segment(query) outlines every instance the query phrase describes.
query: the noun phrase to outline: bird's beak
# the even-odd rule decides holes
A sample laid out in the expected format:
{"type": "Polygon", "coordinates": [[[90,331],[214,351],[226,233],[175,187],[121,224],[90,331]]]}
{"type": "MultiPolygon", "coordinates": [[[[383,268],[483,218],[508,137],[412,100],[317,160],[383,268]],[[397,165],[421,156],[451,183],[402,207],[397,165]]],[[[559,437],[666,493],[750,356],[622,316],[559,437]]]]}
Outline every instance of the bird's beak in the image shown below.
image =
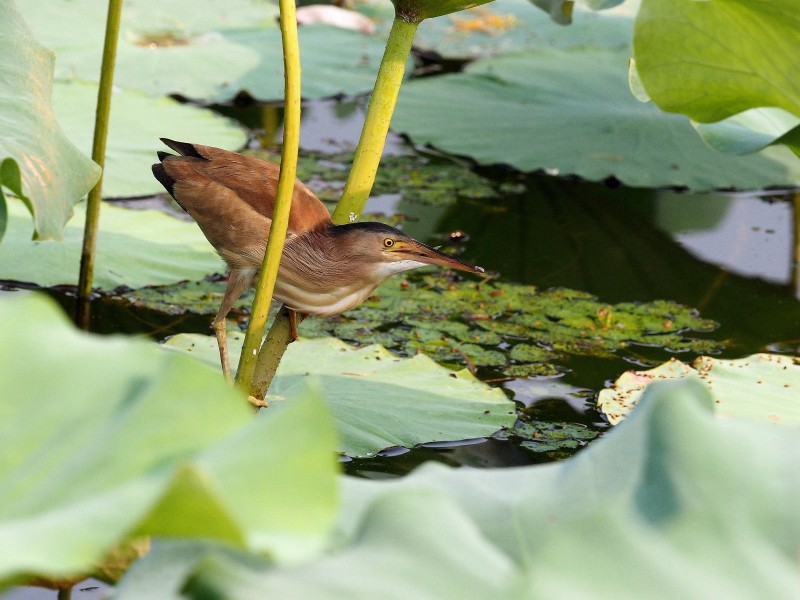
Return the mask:
{"type": "Polygon", "coordinates": [[[473,265],[456,257],[449,255],[415,240],[398,240],[395,244],[389,251],[405,260],[411,260],[427,264],[436,265],[459,270],[478,273],[484,273],[484,268],[473,265]]]}

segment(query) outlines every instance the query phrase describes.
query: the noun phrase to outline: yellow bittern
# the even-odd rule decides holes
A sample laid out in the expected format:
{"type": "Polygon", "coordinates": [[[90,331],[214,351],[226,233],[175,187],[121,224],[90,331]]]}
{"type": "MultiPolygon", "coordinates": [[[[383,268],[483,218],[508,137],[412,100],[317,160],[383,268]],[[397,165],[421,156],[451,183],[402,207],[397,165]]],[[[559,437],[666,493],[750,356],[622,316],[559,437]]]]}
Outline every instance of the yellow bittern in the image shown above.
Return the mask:
{"type": "MultiPolygon", "coordinates": [[[[290,308],[293,339],[297,337],[295,312],[325,317],[339,314],[356,306],[369,297],[378,285],[393,274],[428,265],[438,265],[471,272],[484,272],[480,268],[422,243],[385,224],[370,222],[334,225],[324,204],[301,181],[295,181],[287,235],[273,296],[290,308]]],[[[188,212],[229,267],[228,283],[221,305],[213,323],[219,347],[223,371],[228,379],[231,375],[226,342],[226,316],[243,291],[256,283],[265,253],[277,190],[279,166],[261,159],[203,145],[180,142],[162,138],[163,143],[180,155],[158,152],[160,162],[152,166],[153,174],[182,208],[188,212]]]]}

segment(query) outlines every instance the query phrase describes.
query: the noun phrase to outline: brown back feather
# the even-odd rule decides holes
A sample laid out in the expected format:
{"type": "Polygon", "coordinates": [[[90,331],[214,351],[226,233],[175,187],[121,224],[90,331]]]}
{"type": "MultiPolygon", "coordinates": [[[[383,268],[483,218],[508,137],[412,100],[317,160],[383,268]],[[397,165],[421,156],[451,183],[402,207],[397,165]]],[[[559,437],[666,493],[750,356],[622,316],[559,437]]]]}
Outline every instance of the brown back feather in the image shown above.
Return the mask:
{"type": "MultiPolygon", "coordinates": [[[[182,196],[179,192],[177,184],[186,178],[197,177],[211,180],[232,191],[236,197],[260,214],[271,220],[273,214],[279,174],[279,165],[255,157],[243,155],[213,147],[176,141],[162,138],[167,146],[180,153],[180,157],[168,155],[162,158],[163,174],[154,166],[154,174],[188,212],[192,212],[187,205],[195,201],[188,192],[194,186],[182,186],[186,192],[182,196]],[[171,187],[164,182],[172,179],[171,187]]],[[[289,233],[298,234],[330,225],[330,216],[325,206],[310,189],[297,180],[295,184],[288,228],[289,233]]]]}

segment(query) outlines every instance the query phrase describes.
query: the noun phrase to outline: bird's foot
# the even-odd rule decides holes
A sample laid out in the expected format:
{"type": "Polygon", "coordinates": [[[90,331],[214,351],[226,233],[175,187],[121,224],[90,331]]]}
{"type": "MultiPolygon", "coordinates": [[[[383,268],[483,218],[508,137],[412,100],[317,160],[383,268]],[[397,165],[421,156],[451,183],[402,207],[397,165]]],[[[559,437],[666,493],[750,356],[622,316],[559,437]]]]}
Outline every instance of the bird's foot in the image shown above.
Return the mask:
{"type": "Polygon", "coordinates": [[[248,402],[253,405],[257,409],[262,408],[266,408],[270,405],[266,400],[260,399],[252,395],[248,395],[248,402]]]}

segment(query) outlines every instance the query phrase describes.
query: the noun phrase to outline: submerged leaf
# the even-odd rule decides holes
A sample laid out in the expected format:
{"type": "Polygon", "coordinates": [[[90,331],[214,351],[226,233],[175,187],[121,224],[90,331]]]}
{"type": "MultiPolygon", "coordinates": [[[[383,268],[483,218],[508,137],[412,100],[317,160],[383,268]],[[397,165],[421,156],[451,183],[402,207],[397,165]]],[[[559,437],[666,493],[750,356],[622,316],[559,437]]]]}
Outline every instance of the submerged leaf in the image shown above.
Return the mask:
{"type": "MultiPolygon", "coordinates": [[[[300,326],[300,333],[307,337],[333,336],[360,346],[378,342],[401,356],[413,356],[420,352],[445,365],[494,368],[514,377],[543,375],[552,376],[564,370],[559,364],[569,354],[611,358],[615,356],[638,358],[637,353],[642,346],[664,348],[674,352],[715,352],[724,344],[710,339],[689,337],[688,332],[711,332],[717,327],[716,323],[700,317],[696,310],[668,301],[658,300],[648,303],[620,303],[609,306],[586,293],[567,289],[540,290],[535,287],[496,282],[491,284],[452,280],[444,272],[410,274],[406,279],[390,278],[362,305],[341,315],[326,319],[308,318],[300,326]]],[[[170,311],[191,310],[212,315],[217,309],[225,288],[222,282],[181,283],[169,288],[154,288],[125,292],[124,297],[136,304],[170,311]]]]}

